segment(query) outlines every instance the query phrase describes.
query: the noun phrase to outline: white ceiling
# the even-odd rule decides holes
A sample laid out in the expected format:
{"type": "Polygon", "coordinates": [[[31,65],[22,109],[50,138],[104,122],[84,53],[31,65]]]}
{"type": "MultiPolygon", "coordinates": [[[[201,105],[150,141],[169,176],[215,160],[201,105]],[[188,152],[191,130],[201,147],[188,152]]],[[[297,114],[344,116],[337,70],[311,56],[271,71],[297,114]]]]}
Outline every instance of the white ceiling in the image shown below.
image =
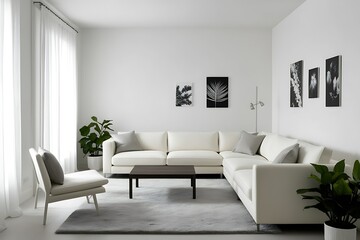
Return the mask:
{"type": "Polygon", "coordinates": [[[80,28],[96,28],[119,27],[241,27],[261,27],[272,28],[306,0],[46,0],[61,12],[80,28]]]}

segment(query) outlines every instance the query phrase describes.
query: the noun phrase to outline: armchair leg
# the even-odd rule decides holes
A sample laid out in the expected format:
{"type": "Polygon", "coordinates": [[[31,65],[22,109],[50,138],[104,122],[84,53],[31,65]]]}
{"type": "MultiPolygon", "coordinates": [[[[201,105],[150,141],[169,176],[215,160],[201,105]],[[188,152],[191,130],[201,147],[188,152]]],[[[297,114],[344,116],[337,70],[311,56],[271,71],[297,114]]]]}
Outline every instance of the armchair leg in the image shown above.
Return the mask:
{"type": "Polygon", "coordinates": [[[39,188],[37,184],[35,194],[34,209],[38,208],[37,207],[37,203],[38,199],[39,188]]]}
{"type": "Polygon", "coordinates": [[[90,200],[89,196],[86,196],[87,201],[90,205],[90,200]]]}
{"type": "Polygon", "coordinates": [[[99,216],[99,211],[97,199],[96,195],[94,193],[93,198],[94,202],[97,213],[99,216]]]}
{"type": "Polygon", "coordinates": [[[46,225],[47,216],[48,204],[48,199],[45,199],[44,215],[43,218],[43,225],[46,225]]]}

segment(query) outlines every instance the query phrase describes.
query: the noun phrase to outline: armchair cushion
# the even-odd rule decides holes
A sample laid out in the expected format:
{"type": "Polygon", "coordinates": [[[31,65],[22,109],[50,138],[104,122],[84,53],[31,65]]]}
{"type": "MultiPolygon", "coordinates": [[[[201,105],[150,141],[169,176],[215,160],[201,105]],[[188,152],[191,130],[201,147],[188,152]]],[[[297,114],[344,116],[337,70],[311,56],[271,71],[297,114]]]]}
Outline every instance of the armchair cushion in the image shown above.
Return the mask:
{"type": "Polygon", "coordinates": [[[98,187],[100,187],[108,183],[108,179],[105,178],[100,175],[97,171],[93,170],[89,170],[85,171],[82,171],[73,173],[65,174],[64,179],[64,184],[62,185],[53,184],[50,193],[52,195],[59,195],[69,193],[86,190],[91,189],[98,187]]]}
{"type": "Polygon", "coordinates": [[[44,163],[50,179],[52,183],[59,184],[63,184],[64,182],[64,173],[62,168],[59,162],[55,156],[50,152],[40,147],[38,151],[43,160],[44,163]]]}

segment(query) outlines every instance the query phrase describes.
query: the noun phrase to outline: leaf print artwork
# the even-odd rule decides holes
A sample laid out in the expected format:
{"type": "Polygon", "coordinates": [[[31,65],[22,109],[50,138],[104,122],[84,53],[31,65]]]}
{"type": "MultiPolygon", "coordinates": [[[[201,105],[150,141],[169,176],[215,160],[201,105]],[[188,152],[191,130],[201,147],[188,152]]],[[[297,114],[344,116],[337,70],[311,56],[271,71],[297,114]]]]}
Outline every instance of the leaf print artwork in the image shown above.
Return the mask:
{"type": "Polygon", "coordinates": [[[192,100],[192,84],[184,83],[186,84],[177,84],[176,87],[176,106],[178,107],[187,106],[191,106],[193,101],[192,100]]]}
{"type": "Polygon", "coordinates": [[[227,108],[228,106],[228,77],[208,77],[207,80],[207,107],[210,108],[227,108]]]}

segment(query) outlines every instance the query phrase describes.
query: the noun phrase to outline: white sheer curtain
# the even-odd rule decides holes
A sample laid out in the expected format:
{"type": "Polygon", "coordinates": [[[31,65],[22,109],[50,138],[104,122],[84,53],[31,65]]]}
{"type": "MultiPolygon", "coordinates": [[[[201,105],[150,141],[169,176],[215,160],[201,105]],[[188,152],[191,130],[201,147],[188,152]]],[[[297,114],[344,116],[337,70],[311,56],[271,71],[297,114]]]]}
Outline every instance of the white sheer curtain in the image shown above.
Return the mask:
{"type": "Polygon", "coordinates": [[[16,217],[21,215],[21,210],[19,207],[19,200],[21,155],[20,110],[20,54],[19,27],[20,13],[19,0],[0,0],[0,92],[0,232],[6,228],[4,219],[8,217],[16,217]]]}
{"type": "Polygon", "coordinates": [[[52,13],[46,7],[42,6],[40,10],[40,82],[40,135],[40,144],[46,149],[52,152],[58,159],[63,168],[65,173],[74,172],[77,167],[77,102],[77,33],[52,13]]]}

